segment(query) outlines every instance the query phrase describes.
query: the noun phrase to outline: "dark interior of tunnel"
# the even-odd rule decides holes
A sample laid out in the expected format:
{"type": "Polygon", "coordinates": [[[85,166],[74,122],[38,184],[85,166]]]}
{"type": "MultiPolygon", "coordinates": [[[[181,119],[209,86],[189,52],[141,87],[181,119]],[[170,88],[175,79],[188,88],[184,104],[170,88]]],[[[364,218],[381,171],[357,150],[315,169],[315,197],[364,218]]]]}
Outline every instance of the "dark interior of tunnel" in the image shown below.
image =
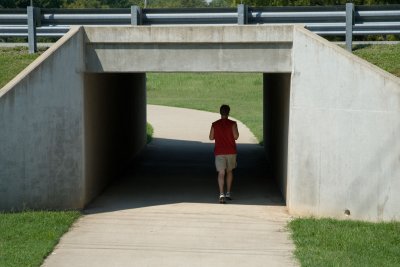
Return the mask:
{"type": "MultiPolygon", "coordinates": [[[[155,139],[146,146],[146,73],[87,73],[85,77],[85,156],[86,202],[91,211],[102,208],[113,209],[131,208],[147,205],[157,205],[178,202],[191,202],[204,203],[215,202],[217,186],[212,150],[212,145],[180,140],[167,140],[168,145],[159,148],[159,140],[155,139]],[[103,205],[107,201],[115,204],[103,205]]],[[[234,204],[259,205],[285,205],[286,187],[290,87],[290,73],[263,73],[263,80],[263,106],[264,148],[256,144],[238,144],[238,161],[240,167],[235,170],[235,193],[237,197],[234,204]]]]}

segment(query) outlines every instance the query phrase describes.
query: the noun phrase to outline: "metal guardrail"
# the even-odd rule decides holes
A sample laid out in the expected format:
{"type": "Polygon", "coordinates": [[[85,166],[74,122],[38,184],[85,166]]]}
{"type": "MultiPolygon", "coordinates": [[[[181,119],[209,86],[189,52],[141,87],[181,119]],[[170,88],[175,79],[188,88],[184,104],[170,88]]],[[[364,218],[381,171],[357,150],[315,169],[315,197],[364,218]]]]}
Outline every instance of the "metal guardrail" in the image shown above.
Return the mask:
{"type": "Polygon", "coordinates": [[[269,7],[261,8],[239,5],[237,9],[233,8],[204,8],[158,9],[144,9],[134,6],[129,9],[42,9],[30,7],[26,9],[0,9],[0,37],[27,37],[31,39],[40,36],[58,37],[64,35],[69,29],[71,25],[154,25],[187,24],[292,24],[304,24],[306,28],[315,33],[324,36],[346,36],[347,47],[351,49],[352,35],[400,34],[400,5],[370,6],[355,6],[350,3],[343,6],[311,7],[269,7]]]}

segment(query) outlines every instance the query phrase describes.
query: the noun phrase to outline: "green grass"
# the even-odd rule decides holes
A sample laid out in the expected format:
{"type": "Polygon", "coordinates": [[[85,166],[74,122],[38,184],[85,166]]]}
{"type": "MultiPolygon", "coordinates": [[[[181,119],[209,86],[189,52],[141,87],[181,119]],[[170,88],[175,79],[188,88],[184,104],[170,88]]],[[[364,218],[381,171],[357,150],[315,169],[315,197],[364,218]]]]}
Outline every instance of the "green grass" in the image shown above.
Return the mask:
{"type": "Polygon", "coordinates": [[[150,143],[152,140],[154,130],[151,124],[147,123],[147,143],[150,143]]]}
{"type": "Polygon", "coordinates": [[[14,267],[29,266],[40,266],[44,259],[53,249],[58,242],[61,236],[68,230],[70,226],[81,214],[76,211],[54,212],[38,211],[29,211],[18,213],[0,213],[0,266],[14,267]]]}
{"type": "Polygon", "coordinates": [[[341,221],[330,219],[310,219],[297,219],[290,222],[288,226],[292,233],[292,237],[296,246],[295,256],[300,260],[302,266],[400,266],[400,223],[372,223],[356,221],[341,221]]]}
{"type": "Polygon", "coordinates": [[[38,54],[28,54],[27,48],[23,47],[18,47],[14,48],[0,48],[0,89],[6,84],[27,66],[35,59],[38,57],[38,54]]]}
{"type": "Polygon", "coordinates": [[[209,111],[218,113],[221,104],[229,104],[231,108],[231,116],[245,123],[259,140],[262,141],[262,74],[246,73],[236,73],[232,74],[226,73],[149,73],[147,77],[147,91],[148,103],[153,104],[190,108],[209,111]]]}
{"type": "Polygon", "coordinates": [[[400,43],[395,45],[381,45],[359,46],[355,46],[353,53],[366,60],[393,74],[400,77],[400,43]]]}

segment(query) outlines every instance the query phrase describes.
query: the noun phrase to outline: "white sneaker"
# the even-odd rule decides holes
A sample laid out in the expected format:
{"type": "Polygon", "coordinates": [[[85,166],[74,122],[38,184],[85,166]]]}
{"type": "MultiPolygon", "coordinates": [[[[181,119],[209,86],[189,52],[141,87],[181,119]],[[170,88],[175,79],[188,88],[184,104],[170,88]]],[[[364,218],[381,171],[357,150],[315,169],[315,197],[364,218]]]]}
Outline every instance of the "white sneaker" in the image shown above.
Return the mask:
{"type": "Polygon", "coordinates": [[[226,203],[225,198],[225,196],[222,192],[219,197],[219,203],[224,204],[226,203]]]}

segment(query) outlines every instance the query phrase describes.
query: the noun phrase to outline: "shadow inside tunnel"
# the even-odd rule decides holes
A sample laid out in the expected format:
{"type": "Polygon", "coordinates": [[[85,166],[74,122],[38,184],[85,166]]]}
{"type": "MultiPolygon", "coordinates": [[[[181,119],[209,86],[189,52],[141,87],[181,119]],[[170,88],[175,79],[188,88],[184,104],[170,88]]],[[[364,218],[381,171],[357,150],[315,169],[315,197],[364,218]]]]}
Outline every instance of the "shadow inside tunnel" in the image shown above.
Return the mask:
{"type": "MultiPolygon", "coordinates": [[[[124,172],[107,187],[104,192],[86,207],[83,213],[88,214],[146,207],[151,206],[179,203],[199,203],[218,204],[218,198],[219,194],[217,180],[217,174],[215,170],[213,148],[215,144],[192,141],[155,138],[147,146],[141,155],[128,165],[124,172]]],[[[233,194],[233,200],[228,202],[227,205],[262,205],[285,206],[285,202],[277,185],[271,176],[263,147],[257,144],[238,144],[238,166],[234,173],[234,179],[232,188],[233,194]]]]}

